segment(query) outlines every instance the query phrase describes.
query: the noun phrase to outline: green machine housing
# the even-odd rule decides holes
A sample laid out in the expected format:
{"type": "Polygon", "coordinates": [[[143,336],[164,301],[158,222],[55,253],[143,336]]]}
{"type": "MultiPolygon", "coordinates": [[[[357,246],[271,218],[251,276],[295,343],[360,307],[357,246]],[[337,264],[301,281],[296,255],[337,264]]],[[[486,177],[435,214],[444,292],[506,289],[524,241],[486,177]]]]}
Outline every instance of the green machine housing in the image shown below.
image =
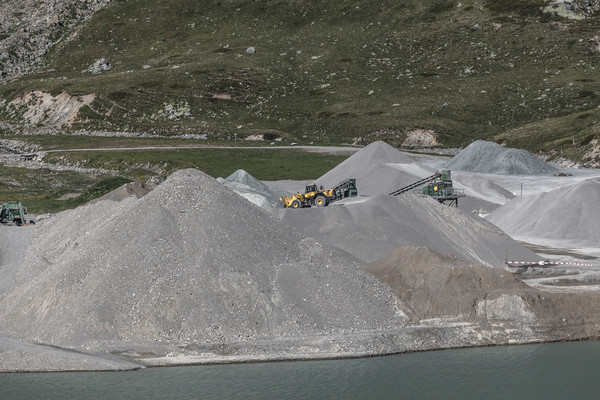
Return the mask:
{"type": "Polygon", "coordinates": [[[427,185],[423,187],[422,193],[429,196],[436,197],[447,197],[452,196],[455,194],[451,177],[451,170],[442,170],[440,178],[427,184],[427,185]]]}
{"type": "Polygon", "coordinates": [[[26,223],[25,215],[27,212],[26,208],[22,205],[20,201],[13,201],[1,203],[0,214],[0,223],[9,224],[22,225],[26,223]]]}

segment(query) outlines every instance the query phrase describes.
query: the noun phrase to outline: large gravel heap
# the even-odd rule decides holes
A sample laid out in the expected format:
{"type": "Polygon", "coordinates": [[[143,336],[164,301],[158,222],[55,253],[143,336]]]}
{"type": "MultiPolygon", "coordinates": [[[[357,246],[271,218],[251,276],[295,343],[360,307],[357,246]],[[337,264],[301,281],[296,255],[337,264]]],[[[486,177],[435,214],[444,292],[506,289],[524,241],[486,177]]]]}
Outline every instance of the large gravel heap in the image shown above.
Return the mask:
{"type": "Polygon", "coordinates": [[[545,175],[556,173],[559,170],[548,164],[538,157],[524,150],[511,148],[506,148],[496,143],[479,140],[472,143],[463,150],[446,164],[446,168],[453,170],[457,170],[495,174],[522,174],[545,175]]]}
{"type": "Polygon", "coordinates": [[[127,350],[139,344],[149,352],[160,344],[170,344],[191,349],[252,340],[264,341],[306,337],[334,332],[338,334],[381,329],[396,326],[404,320],[389,289],[361,270],[355,259],[303,236],[293,229],[288,229],[268,214],[197,170],[181,170],[142,198],[129,197],[120,202],[102,201],[62,213],[38,226],[32,236],[27,257],[11,288],[0,296],[0,331],[23,340],[72,348],[105,351],[127,350]]]}
{"type": "Polygon", "coordinates": [[[517,243],[497,228],[479,217],[464,213],[456,208],[443,205],[428,197],[408,194],[396,197],[385,195],[333,204],[324,208],[292,209],[281,210],[281,220],[324,243],[337,247],[355,256],[364,262],[372,262],[389,254],[398,247],[411,245],[426,247],[442,254],[451,254],[467,262],[503,268],[507,250],[512,255],[534,260],[540,258],[517,243]]]}
{"type": "Polygon", "coordinates": [[[577,240],[581,242],[591,242],[600,243],[600,179],[590,179],[574,185],[531,196],[518,197],[488,215],[487,219],[511,235],[519,237],[530,237],[561,240],[577,240]]]}
{"type": "Polygon", "coordinates": [[[410,164],[415,162],[407,155],[397,150],[383,141],[378,141],[370,144],[353,155],[315,181],[326,188],[331,188],[348,178],[355,178],[359,194],[370,196],[380,194],[388,194],[399,188],[418,181],[419,177],[393,167],[393,164],[410,164]]]}

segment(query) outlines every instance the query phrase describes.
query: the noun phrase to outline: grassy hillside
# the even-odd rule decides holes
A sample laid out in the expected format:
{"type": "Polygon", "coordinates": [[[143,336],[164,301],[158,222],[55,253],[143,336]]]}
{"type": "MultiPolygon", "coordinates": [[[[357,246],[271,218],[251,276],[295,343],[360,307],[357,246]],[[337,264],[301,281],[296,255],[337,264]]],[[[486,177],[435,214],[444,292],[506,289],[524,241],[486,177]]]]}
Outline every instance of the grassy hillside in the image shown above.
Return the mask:
{"type": "MultiPolygon", "coordinates": [[[[594,123],[600,102],[598,35],[600,26],[597,17],[575,21],[540,11],[544,2],[537,0],[471,0],[385,1],[381,2],[336,0],[326,2],[257,0],[253,1],[119,0],[102,10],[47,54],[45,70],[0,87],[0,96],[7,102],[35,89],[55,94],[65,91],[72,95],[97,94],[93,104],[80,110],[78,122],[64,130],[121,130],[161,134],[199,133],[215,139],[264,133],[269,140],[279,136],[289,141],[328,143],[365,143],[380,139],[401,146],[408,132],[415,129],[434,130],[443,146],[463,146],[475,139],[492,139],[500,135],[510,145],[549,150],[563,133],[554,126],[567,125],[589,112],[594,123]],[[95,76],[85,71],[95,60],[105,57],[113,68],[95,76]]],[[[15,124],[21,121],[22,114],[1,113],[0,117],[15,124]]],[[[584,130],[570,129],[568,136],[590,136],[587,124],[584,130]]]]}

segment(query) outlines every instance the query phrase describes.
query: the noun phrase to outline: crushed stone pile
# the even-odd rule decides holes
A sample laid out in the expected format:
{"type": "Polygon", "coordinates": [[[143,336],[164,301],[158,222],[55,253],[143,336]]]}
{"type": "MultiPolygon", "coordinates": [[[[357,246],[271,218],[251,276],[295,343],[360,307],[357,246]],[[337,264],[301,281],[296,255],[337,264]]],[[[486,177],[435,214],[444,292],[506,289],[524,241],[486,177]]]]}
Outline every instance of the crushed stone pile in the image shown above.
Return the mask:
{"type": "Polygon", "coordinates": [[[9,288],[12,283],[14,277],[24,260],[28,246],[30,236],[33,230],[32,226],[15,227],[13,226],[0,226],[0,295],[9,288]]]}
{"type": "Polygon", "coordinates": [[[512,236],[564,240],[577,240],[583,242],[600,242],[600,189],[600,179],[590,179],[574,185],[557,189],[536,195],[517,197],[488,215],[487,219],[512,236]]]}
{"type": "Polygon", "coordinates": [[[399,151],[381,140],[370,144],[359,151],[322,176],[316,180],[316,183],[328,189],[334,187],[341,182],[349,178],[355,178],[359,195],[365,195],[370,196],[380,194],[388,194],[400,188],[419,180],[419,177],[398,168],[394,168],[391,164],[410,164],[415,162],[407,154],[399,151]]]}
{"type": "Polygon", "coordinates": [[[271,208],[276,207],[279,199],[282,196],[288,195],[288,192],[281,190],[273,189],[266,184],[255,178],[243,169],[239,169],[225,179],[221,178],[217,178],[217,181],[221,183],[230,189],[256,205],[266,208],[271,208]]]}
{"type": "Polygon", "coordinates": [[[108,193],[103,196],[91,201],[94,202],[105,200],[120,201],[131,196],[136,196],[134,197],[140,198],[146,195],[156,187],[156,184],[147,184],[139,182],[130,182],[108,193]]]}
{"type": "Polygon", "coordinates": [[[196,170],[180,170],[143,198],[129,197],[120,202],[102,201],[60,213],[38,225],[32,235],[27,256],[12,285],[0,298],[0,331],[25,341],[93,351],[129,351],[138,345],[147,353],[158,353],[157,346],[171,345],[188,350],[214,349],[225,343],[305,337],[333,332],[340,334],[389,328],[404,323],[406,317],[396,308],[392,292],[361,269],[355,259],[284,226],[264,210],[246,201],[207,175],[196,170]]]}
{"type": "Polygon", "coordinates": [[[396,249],[389,255],[365,266],[364,269],[392,288],[396,294],[407,302],[412,312],[412,320],[459,316],[471,319],[484,316],[482,310],[485,303],[493,304],[495,299],[503,299],[505,303],[514,303],[516,311],[513,316],[517,320],[524,318],[524,322],[531,322],[533,316],[527,305],[519,298],[506,297],[520,294],[530,291],[529,287],[505,271],[467,263],[449,254],[442,255],[424,247],[408,246],[396,249]]]}
{"type": "Polygon", "coordinates": [[[505,270],[496,269],[465,263],[448,254],[442,255],[426,248],[409,246],[396,249],[388,256],[367,265],[363,268],[389,286],[411,311],[409,315],[413,322],[438,326],[446,320],[452,324],[458,322],[482,326],[492,326],[492,332],[479,332],[484,337],[489,337],[491,343],[498,343],[499,337],[508,333],[508,343],[538,341],[542,337],[549,341],[556,340],[596,337],[598,332],[600,295],[596,290],[590,291],[571,292],[546,290],[540,291],[527,285],[505,270]]]}
{"type": "Polygon", "coordinates": [[[462,213],[459,209],[443,205],[429,197],[408,194],[396,197],[383,195],[341,203],[335,203],[327,207],[317,208],[279,210],[282,221],[310,236],[322,242],[346,251],[366,263],[372,262],[389,254],[396,248],[404,246],[420,246],[429,248],[441,254],[451,254],[466,262],[504,268],[505,251],[535,260],[539,257],[516,242],[490,223],[469,213],[462,213]]]}
{"type": "Polygon", "coordinates": [[[458,154],[446,163],[446,168],[453,170],[469,171],[483,173],[508,175],[513,174],[522,174],[543,175],[554,174],[560,170],[542,160],[538,157],[524,150],[511,148],[506,148],[496,143],[482,140],[477,140],[469,145],[458,154]]]}

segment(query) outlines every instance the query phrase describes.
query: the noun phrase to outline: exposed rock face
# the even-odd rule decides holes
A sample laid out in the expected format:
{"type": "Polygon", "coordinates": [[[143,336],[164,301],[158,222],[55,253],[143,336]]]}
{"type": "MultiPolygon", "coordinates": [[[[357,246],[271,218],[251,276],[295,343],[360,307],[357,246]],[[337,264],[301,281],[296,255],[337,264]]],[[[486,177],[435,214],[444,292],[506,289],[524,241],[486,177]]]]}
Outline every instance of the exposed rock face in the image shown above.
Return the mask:
{"type": "Polygon", "coordinates": [[[58,127],[65,125],[69,126],[73,124],[81,107],[91,104],[95,98],[94,94],[77,97],[71,96],[67,93],[63,92],[55,96],[41,91],[34,91],[14,100],[7,105],[7,109],[11,118],[21,120],[26,125],[36,125],[42,123],[46,125],[58,127]]]}
{"type": "Polygon", "coordinates": [[[432,130],[419,129],[415,129],[408,132],[406,137],[402,145],[404,147],[415,147],[419,148],[428,147],[439,146],[440,144],[437,140],[437,133],[432,130]]]}
{"type": "Polygon", "coordinates": [[[0,83],[33,71],[40,67],[43,63],[43,57],[65,32],[73,28],[80,22],[111,2],[113,0],[63,0],[59,1],[49,0],[3,0],[0,4],[0,83]]]}
{"type": "Polygon", "coordinates": [[[102,73],[102,72],[110,70],[112,67],[108,61],[104,58],[101,58],[96,61],[91,65],[89,66],[88,71],[92,73],[94,75],[102,73]]]}
{"type": "Polygon", "coordinates": [[[543,8],[543,11],[557,14],[565,18],[574,19],[584,19],[593,16],[600,8],[600,1],[596,0],[546,0],[547,6],[543,8]]]}

